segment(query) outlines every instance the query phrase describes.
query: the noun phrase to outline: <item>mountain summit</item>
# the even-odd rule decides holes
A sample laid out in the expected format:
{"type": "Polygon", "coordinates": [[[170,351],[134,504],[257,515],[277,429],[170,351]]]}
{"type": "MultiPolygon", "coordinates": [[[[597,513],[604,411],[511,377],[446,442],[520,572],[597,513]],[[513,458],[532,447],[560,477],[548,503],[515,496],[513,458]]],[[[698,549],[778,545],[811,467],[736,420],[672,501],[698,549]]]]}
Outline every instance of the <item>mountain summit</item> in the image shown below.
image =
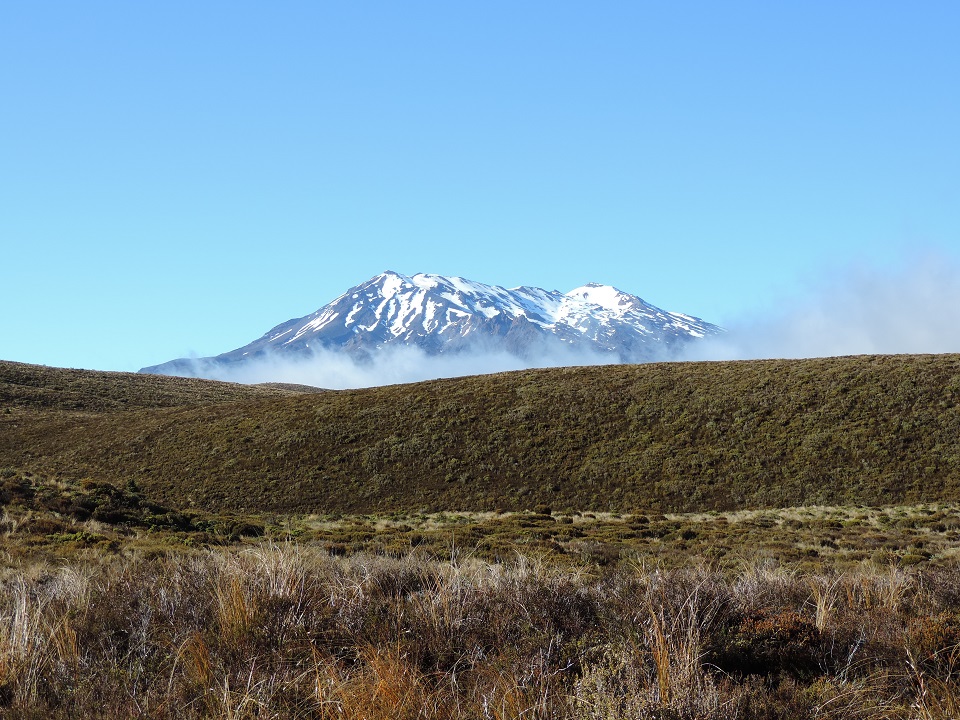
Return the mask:
{"type": "Polygon", "coordinates": [[[430,355],[485,350],[504,351],[525,359],[540,358],[560,349],[597,355],[613,362],[642,362],[673,358],[685,344],[722,332],[721,328],[689,315],[661,310],[638,297],[609,286],[591,283],[565,293],[524,286],[511,289],[484,284],[457,277],[423,274],[407,276],[389,270],[349,290],[312,314],[280,324],[250,344],[215,357],[197,360],[181,359],[141,369],[147,373],[196,375],[198,365],[237,365],[271,354],[306,357],[319,350],[337,350],[362,360],[391,345],[415,346],[430,355]]]}

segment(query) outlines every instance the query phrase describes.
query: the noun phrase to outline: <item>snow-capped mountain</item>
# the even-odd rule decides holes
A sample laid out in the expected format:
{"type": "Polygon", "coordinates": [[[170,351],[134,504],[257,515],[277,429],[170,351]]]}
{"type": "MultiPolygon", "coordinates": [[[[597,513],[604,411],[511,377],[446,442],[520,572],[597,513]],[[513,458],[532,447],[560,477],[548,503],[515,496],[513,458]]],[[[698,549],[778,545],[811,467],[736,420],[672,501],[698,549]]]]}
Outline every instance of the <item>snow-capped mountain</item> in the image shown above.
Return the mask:
{"type": "MultiPolygon", "coordinates": [[[[474,349],[505,351],[522,358],[533,357],[561,347],[609,356],[611,361],[634,362],[668,359],[687,343],[723,332],[720,328],[695,317],[659,309],[638,297],[605,285],[591,283],[565,293],[532,287],[502,288],[455,277],[426,274],[407,276],[388,271],[352,288],[311,315],[286,321],[247,346],[198,362],[233,365],[273,353],[291,357],[308,355],[320,349],[343,351],[357,358],[372,357],[378,350],[394,345],[413,345],[430,354],[465,352],[474,349]]],[[[197,361],[182,359],[146,368],[140,372],[168,374],[193,374],[197,361]]]]}

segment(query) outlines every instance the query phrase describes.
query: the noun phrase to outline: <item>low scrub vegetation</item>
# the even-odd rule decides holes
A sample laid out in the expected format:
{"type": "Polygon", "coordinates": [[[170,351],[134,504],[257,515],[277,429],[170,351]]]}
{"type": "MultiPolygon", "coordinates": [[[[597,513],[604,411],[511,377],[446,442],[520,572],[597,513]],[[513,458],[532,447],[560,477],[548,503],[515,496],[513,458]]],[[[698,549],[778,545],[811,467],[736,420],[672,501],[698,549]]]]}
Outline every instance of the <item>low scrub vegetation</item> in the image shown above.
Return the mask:
{"type": "Polygon", "coordinates": [[[518,554],[538,558],[557,566],[610,568],[626,562],[674,569],[688,565],[692,556],[721,569],[734,569],[746,561],[770,561],[808,571],[845,569],[862,565],[928,568],[948,566],[960,558],[960,504],[942,503],[886,507],[846,506],[677,514],[556,511],[545,505],[525,512],[397,512],[381,515],[305,515],[266,513],[216,513],[170,507],[150,500],[134,482],[122,488],[89,478],[71,482],[0,468],[0,552],[19,561],[69,559],[133,549],[146,553],[219,547],[261,538],[278,542],[294,541],[340,557],[362,553],[398,558],[413,552],[440,560],[458,552],[491,563],[511,562],[518,554]]]}
{"type": "Polygon", "coordinates": [[[960,709],[960,568],[955,551],[960,508],[950,504],[897,507],[819,507],[677,515],[617,515],[589,512],[453,513],[344,516],[217,515],[171,509],[146,499],[136,486],[122,488],[90,480],[72,484],[1,470],[4,510],[0,528],[0,716],[12,718],[522,718],[604,720],[629,717],[666,719],[953,718],[960,709]]]}
{"type": "Polygon", "coordinates": [[[361,553],[342,557],[297,543],[266,543],[189,552],[123,553],[54,565],[38,560],[0,572],[0,715],[9,718],[519,718],[612,720],[616,718],[843,718],[955,718],[960,710],[960,570],[955,565],[925,570],[865,565],[840,572],[804,572],[761,560],[727,571],[694,564],[670,570],[623,562],[606,570],[587,565],[575,570],[518,554],[508,563],[492,563],[457,554],[443,561],[411,551],[398,559],[361,553]]]}
{"type": "Polygon", "coordinates": [[[359,390],[309,394],[161,377],[46,370],[0,363],[0,396],[9,412],[0,413],[0,464],[67,480],[93,477],[123,488],[131,479],[162,503],[210,511],[348,513],[532,510],[541,505],[606,512],[688,512],[811,505],[895,505],[960,499],[960,355],[855,357],[811,360],[663,364],[550,369],[359,390]]]}
{"type": "Polygon", "coordinates": [[[290,386],[248,387],[202,381],[0,364],[0,718],[350,718],[750,720],[881,719],[946,720],[960,715],[960,355],[549,369],[351,392],[312,392],[290,386]]]}
{"type": "Polygon", "coordinates": [[[114,372],[103,372],[32,365],[0,360],[0,406],[11,413],[17,409],[40,410],[50,413],[100,413],[142,408],[182,407],[287,395],[317,389],[278,383],[250,386],[190,378],[166,377],[114,372]]]}

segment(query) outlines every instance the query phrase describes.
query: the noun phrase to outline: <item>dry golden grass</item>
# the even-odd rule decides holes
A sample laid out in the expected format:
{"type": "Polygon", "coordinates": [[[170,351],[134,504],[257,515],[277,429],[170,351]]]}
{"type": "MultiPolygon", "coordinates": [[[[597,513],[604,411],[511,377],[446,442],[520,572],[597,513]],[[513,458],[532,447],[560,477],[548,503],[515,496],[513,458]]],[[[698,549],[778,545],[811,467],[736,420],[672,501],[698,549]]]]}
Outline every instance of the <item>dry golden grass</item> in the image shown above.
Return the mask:
{"type": "Polygon", "coordinates": [[[727,574],[701,567],[670,571],[625,565],[608,572],[576,571],[520,556],[508,564],[492,564],[469,558],[443,562],[414,555],[394,559],[365,555],[340,558],[297,544],[264,544],[188,555],[126,556],[55,566],[39,563],[5,571],[0,582],[0,716],[7,718],[527,718],[594,720],[621,718],[724,718],[748,720],[819,718],[956,718],[960,664],[960,568],[922,571],[867,566],[838,573],[807,572],[761,562],[727,574]]]}

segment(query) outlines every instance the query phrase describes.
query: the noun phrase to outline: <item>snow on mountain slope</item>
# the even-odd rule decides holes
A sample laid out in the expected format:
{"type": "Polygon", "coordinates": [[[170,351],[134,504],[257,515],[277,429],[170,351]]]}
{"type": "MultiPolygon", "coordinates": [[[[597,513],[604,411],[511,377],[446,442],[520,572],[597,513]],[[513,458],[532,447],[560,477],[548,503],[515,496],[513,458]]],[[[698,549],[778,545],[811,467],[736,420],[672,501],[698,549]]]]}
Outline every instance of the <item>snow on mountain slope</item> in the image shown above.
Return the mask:
{"type": "MultiPolygon", "coordinates": [[[[280,324],[252,343],[203,362],[237,364],[270,353],[302,357],[320,349],[343,351],[355,357],[368,357],[389,346],[416,346],[430,355],[495,349],[521,357],[531,357],[559,346],[605,355],[612,361],[637,362],[669,358],[687,343],[723,332],[720,328],[697,318],[661,310],[638,297],[605,285],[590,283],[565,294],[533,287],[502,288],[456,277],[427,274],[408,276],[388,271],[352,288],[312,314],[280,324]]],[[[179,360],[147,368],[142,372],[179,373],[190,361],[179,360]]]]}

